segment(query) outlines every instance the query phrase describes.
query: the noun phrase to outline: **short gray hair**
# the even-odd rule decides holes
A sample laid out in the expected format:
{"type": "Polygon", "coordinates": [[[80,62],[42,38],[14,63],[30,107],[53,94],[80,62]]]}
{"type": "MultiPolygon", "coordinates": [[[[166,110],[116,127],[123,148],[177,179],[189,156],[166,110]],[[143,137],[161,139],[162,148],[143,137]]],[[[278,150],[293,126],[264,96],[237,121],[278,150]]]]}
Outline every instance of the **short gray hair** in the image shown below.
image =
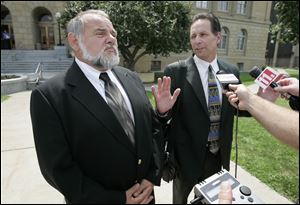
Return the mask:
{"type": "Polygon", "coordinates": [[[74,33],[75,36],[78,40],[80,37],[84,27],[83,16],[86,15],[90,14],[94,14],[105,17],[105,18],[109,19],[109,16],[104,11],[100,10],[88,10],[86,11],[80,12],[79,14],[69,21],[68,25],[67,26],[67,33],[72,32],[70,33],[74,33]]]}

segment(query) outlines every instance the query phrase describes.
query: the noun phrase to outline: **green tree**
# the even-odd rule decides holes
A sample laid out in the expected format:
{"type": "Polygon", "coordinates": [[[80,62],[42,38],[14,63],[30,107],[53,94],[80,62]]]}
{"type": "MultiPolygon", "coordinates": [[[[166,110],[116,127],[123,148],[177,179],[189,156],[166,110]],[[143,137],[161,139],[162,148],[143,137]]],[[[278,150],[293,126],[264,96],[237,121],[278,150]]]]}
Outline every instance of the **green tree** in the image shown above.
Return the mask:
{"type": "Polygon", "coordinates": [[[189,31],[188,31],[190,19],[190,10],[187,5],[179,2],[163,1],[110,1],[106,2],[90,1],[69,1],[60,20],[63,26],[72,18],[77,15],[80,11],[84,11],[90,9],[100,9],[105,11],[109,16],[114,26],[118,33],[118,41],[119,49],[124,59],[124,63],[127,68],[133,70],[136,63],[141,57],[147,54],[159,55],[167,57],[171,52],[180,53],[189,49],[189,31]]]}
{"type": "Polygon", "coordinates": [[[295,45],[300,42],[299,41],[299,2],[297,1],[277,1],[274,8],[276,13],[277,20],[277,24],[271,26],[271,32],[274,39],[279,31],[280,35],[279,39],[281,42],[288,43],[292,43],[295,45]]]}

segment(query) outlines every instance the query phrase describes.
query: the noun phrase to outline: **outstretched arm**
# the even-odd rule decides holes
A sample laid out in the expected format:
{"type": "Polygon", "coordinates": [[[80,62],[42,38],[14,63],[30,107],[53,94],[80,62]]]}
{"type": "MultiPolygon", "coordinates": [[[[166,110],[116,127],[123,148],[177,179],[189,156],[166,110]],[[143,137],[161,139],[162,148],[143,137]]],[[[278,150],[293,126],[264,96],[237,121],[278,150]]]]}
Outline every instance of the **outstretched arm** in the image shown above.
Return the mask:
{"type": "Polygon", "coordinates": [[[232,91],[228,91],[226,94],[230,103],[235,107],[240,109],[249,111],[254,118],[265,128],[274,136],[283,142],[299,150],[299,113],[294,111],[277,105],[251,93],[244,85],[240,84],[241,85],[228,85],[232,91]]]}

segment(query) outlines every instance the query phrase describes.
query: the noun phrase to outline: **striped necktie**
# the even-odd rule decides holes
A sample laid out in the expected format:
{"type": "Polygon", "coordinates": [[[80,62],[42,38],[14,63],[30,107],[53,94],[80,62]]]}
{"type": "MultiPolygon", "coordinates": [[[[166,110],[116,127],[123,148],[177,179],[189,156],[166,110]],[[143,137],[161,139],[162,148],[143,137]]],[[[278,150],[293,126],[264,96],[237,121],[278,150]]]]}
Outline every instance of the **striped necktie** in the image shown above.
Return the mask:
{"type": "Polygon", "coordinates": [[[111,109],[120,123],[132,144],[134,145],[135,143],[134,130],[134,124],[124,99],[120,91],[117,86],[113,83],[106,72],[102,73],[101,72],[99,79],[103,80],[105,84],[105,93],[107,101],[108,104],[111,109]]]}
{"type": "Polygon", "coordinates": [[[210,129],[208,137],[209,147],[209,148],[212,153],[216,153],[219,149],[218,139],[219,139],[220,118],[221,112],[221,105],[220,101],[219,92],[214,74],[213,74],[211,65],[209,65],[208,80],[208,109],[210,120],[210,129]]]}

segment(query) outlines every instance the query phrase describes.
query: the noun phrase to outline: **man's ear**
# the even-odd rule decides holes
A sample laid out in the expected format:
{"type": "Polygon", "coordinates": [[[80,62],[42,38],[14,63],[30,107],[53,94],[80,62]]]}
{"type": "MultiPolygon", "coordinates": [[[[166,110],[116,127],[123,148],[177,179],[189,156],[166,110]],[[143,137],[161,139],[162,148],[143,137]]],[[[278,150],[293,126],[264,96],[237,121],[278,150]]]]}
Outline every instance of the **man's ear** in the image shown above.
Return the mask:
{"type": "Polygon", "coordinates": [[[74,33],[68,33],[67,39],[68,39],[69,44],[71,47],[75,52],[79,50],[79,45],[78,40],[75,36],[74,33]]]}
{"type": "Polygon", "coordinates": [[[216,36],[217,42],[217,44],[218,46],[221,42],[222,38],[221,32],[218,32],[216,36]]]}

